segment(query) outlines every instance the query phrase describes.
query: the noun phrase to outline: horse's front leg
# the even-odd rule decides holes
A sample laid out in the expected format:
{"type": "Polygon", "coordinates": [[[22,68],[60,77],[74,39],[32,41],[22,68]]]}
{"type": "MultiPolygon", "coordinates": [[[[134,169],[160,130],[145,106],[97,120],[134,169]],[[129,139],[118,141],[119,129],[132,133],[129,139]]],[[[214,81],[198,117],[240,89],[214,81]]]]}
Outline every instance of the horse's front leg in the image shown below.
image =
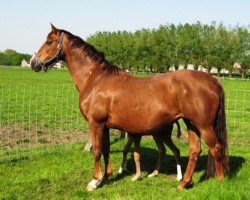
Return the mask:
{"type": "Polygon", "coordinates": [[[109,128],[106,127],[104,128],[103,137],[102,150],[104,158],[105,166],[105,170],[104,179],[102,180],[107,181],[108,181],[108,177],[112,175],[112,167],[110,157],[110,141],[109,132],[109,128]]]}
{"type": "Polygon", "coordinates": [[[90,133],[92,141],[93,147],[94,168],[94,173],[93,180],[88,184],[87,189],[87,190],[92,191],[98,187],[102,181],[101,165],[101,161],[102,145],[104,129],[104,124],[93,121],[90,121],[89,124],[90,133]]]}

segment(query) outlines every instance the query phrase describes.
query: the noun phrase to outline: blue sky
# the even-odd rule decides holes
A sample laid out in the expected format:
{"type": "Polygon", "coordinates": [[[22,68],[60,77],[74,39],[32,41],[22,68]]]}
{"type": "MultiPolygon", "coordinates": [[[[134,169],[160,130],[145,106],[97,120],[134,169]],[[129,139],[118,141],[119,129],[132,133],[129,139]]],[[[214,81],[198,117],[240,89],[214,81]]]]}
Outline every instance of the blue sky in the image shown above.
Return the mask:
{"type": "Polygon", "coordinates": [[[175,23],[173,24],[186,23],[194,23],[198,21],[204,24],[210,24],[213,20],[218,23],[223,21],[225,25],[230,26],[238,25],[249,27],[250,23],[250,0],[101,0],[22,0],[0,0],[0,50],[3,51],[8,48],[14,49],[19,52],[33,54],[45,40],[47,34],[50,30],[50,22],[52,22],[56,27],[67,30],[74,34],[79,36],[84,39],[98,31],[114,31],[121,30],[134,31],[143,28],[157,28],[160,24],[175,23]]]}

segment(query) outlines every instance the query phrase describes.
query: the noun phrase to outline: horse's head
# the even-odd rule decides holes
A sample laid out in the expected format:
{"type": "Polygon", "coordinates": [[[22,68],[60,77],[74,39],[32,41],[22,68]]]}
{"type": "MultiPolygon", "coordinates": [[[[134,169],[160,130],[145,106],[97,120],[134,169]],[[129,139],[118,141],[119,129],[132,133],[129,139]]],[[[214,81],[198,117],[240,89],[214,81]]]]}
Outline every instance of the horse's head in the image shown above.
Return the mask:
{"type": "Polygon", "coordinates": [[[62,59],[62,53],[61,55],[63,38],[64,33],[59,30],[51,24],[51,32],[49,33],[45,42],[40,48],[38,52],[33,57],[31,61],[31,66],[33,71],[38,72],[42,70],[47,71],[49,67],[50,66],[51,66],[57,62],[61,59],[62,59]]]}

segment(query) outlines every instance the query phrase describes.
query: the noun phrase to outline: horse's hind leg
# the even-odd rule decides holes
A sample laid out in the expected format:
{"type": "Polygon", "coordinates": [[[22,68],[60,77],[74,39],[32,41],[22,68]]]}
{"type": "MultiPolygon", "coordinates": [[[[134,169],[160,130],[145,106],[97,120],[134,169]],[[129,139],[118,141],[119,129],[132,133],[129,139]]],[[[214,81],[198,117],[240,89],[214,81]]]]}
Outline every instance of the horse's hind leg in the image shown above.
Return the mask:
{"type": "Polygon", "coordinates": [[[149,177],[153,177],[158,175],[159,171],[162,161],[163,160],[166,153],[166,149],[162,141],[160,134],[156,134],[152,136],[154,137],[153,138],[156,143],[156,144],[158,148],[159,154],[157,163],[155,169],[152,173],[147,176],[149,177]]]}
{"type": "Polygon", "coordinates": [[[123,154],[122,163],[120,168],[119,169],[118,173],[120,174],[126,169],[127,155],[129,151],[130,148],[134,142],[134,138],[132,137],[130,133],[128,133],[128,140],[125,146],[124,145],[123,154]]]}
{"type": "Polygon", "coordinates": [[[213,158],[214,162],[210,163],[209,162],[210,166],[208,164],[208,173],[211,173],[213,177],[214,175],[214,168],[215,166],[215,170],[217,179],[221,180],[224,178],[224,174],[222,160],[222,149],[221,144],[219,144],[218,140],[212,127],[204,129],[202,129],[200,130],[202,138],[203,138],[207,145],[209,149],[211,155],[213,158]],[[211,167],[211,172],[209,172],[209,168],[211,167]]]}
{"type": "Polygon", "coordinates": [[[135,135],[133,135],[134,141],[134,157],[136,169],[136,175],[130,180],[134,181],[138,180],[141,176],[140,163],[140,146],[141,136],[135,135]]]}
{"type": "Polygon", "coordinates": [[[176,147],[171,138],[172,127],[169,127],[168,132],[166,134],[162,135],[163,140],[164,142],[170,149],[173,153],[175,157],[177,164],[177,179],[179,182],[182,178],[181,163],[180,154],[180,150],[176,147]]]}
{"type": "Polygon", "coordinates": [[[201,152],[201,147],[200,134],[198,130],[188,122],[186,120],[185,122],[187,126],[188,132],[189,151],[189,159],[185,174],[184,175],[182,182],[179,184],[177,188],[180,189],[184,189],[184,188],[189,186],[192,185],[192,176],[197,163],[198,158],[201,152]]]}

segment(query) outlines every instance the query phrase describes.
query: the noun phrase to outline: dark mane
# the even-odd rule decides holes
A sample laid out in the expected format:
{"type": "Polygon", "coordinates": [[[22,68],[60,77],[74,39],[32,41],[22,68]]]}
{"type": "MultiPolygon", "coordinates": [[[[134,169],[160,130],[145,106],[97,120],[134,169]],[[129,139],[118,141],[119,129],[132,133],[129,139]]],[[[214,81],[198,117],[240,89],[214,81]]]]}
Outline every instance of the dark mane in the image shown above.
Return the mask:
{"type": "Polygon", "coordinates": [[[117,74],[118,73],[123,70],[118,67],[118,66],[112,64],[105,59],[105,57],[104,53],[97,50],[96,48],[79,37],[74,35],[69,32],[64,30],[60,30],[60,32],[62,32],[66,33],[70,41],[72,41],[72,48],[80,48],[86,56],[87,56],[94,62],[102,65],[104,70],[108,71],[108,72],[117,74]]]}

